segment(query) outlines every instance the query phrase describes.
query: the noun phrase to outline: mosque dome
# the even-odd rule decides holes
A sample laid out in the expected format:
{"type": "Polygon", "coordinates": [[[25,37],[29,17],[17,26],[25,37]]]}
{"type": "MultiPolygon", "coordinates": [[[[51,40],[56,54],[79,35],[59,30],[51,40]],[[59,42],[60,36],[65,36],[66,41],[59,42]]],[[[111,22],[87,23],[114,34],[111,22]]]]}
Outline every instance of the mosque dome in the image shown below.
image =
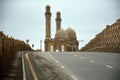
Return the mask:
{"type": "Polygon", "coordinates": [[[66,29],[66,31],[68,35],[69,38],[76,39],[76,32],[72,29],[69,27],[70,28],[66,29]]]}
{"type": "Polygon", "coordinates": [[[68,35],[66,31],[62,29],[61,29],[57,31],[55,35],[55,39],[59,39],[63,40],[68,39],[68,35]]]}

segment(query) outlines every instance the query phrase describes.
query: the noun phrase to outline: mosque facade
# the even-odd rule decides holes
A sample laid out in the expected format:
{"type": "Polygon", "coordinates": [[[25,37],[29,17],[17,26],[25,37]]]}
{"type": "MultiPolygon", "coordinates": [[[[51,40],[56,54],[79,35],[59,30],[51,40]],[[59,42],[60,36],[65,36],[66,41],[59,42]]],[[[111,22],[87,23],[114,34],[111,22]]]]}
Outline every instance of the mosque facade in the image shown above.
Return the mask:
{"type": "Polygon", "coordinates": [[[56,20],[55,18],[56,24],[56,32],[54,38],[51,38],[51,15],[52,15],[50,10],[50,6],[48,5],[46,6],[45,15],[45,28],[46,26],[45,33],[45,38],[44,42],[45,46],[45,51],[47,52],[51,52],[51,51],[55,52],[59,52],[57,51],[62,52],[60,51],[65,52],[73,52],[78,51],[78,47],[79,43],[77,39],[76,32],[71,28],[70,27],[65,30],[61,28],[61,21],[62,21],[61,17],[61,13],[58,11],[56,14],[56,20]]]}

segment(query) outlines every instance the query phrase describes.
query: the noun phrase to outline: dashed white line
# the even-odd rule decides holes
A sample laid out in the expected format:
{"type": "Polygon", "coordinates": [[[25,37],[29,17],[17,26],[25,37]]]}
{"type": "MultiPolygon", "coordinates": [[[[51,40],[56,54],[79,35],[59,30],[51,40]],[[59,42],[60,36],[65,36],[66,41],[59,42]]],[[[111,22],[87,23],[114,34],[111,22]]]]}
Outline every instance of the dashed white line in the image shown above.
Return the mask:
{"type": "Polygon", "coordinates": [[[71,76],[74,80],[78,80],[75,76],[71,75],[71,76]]]}
{"type": "Polygon", "coordinates": [[[113,67],[109,65],[104,65],[107,67],[112,69],[113,67]]]}
{"type": "Polygon", "coordinates": [[[90,62],[95,63],[95,61],[93,60],[89,60],[90,62]]]}
{"type": "Polygon", "coordinates": [[[74,56],[76,56],[75,54],[74,56]]]}
{"type": "Polygon", "coordinates": [[[63,65],[60,67],[64,69],[64,66],[63,65]]]}
{"type": "Polygon", "coordinates": [[[57,63],[58,63],[57,59],[56,62],[57,63]]]}

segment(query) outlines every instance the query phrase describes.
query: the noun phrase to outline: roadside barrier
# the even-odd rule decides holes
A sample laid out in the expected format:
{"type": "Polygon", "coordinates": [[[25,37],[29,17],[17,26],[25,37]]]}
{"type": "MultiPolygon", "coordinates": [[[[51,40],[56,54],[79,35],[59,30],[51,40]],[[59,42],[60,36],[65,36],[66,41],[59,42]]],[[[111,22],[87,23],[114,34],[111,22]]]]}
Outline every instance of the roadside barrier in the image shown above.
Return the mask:
{"type": "Polygon", "coordinates": [[[116,22],[111,25],[106,25],[106,27],[103,31],[102,29],[102,32],[101,32],[94,37],[96,38],[94,38],[83,47],[82,47],[80,51],[96,51],[111,52],[119,52],[120,54],[120,20],[119,18],[116,22]]]}
{"type": "Polygon", "coordinates": [[[6,35],[1,31],[0,32],[0,80],[5,74],[6,76],[8,65],[14,60],[16,52],[21,51],[32,50],[30,46],[23,41],[16,39],[15,39],[11,37],[9,37],[6,35]]]}

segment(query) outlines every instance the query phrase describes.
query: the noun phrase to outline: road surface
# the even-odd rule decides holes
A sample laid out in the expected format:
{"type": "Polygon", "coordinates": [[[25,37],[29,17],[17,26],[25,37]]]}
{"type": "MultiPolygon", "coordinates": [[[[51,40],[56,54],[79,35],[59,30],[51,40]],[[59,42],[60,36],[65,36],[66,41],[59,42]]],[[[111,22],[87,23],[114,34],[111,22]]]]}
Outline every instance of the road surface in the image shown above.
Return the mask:
{"type": "Polygon", "coordinates": [[[120,54],[116,53],[94,52],[55,52],[46,52],[48,53],[42,52],[30,52],[29,55],[30,61],[37,76],[38,80],[120,80],[120,75],[119,77],[120,71],[120,54]]]}

